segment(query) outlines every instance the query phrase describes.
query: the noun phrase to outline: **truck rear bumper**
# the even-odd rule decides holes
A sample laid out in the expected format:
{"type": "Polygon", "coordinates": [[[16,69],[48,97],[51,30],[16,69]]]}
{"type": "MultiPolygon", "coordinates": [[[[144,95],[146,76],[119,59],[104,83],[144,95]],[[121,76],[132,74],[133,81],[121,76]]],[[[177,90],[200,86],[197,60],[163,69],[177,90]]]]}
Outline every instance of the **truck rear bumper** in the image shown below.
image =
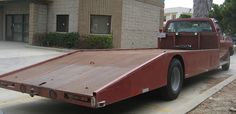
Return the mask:
{"type": "Polygon", "coordinates": [[[23,84],[12,82],[4,81],[0,80],[0,87],[3,88],[7,89],[24,93],[29,94],[31,97],[38,96],[44,97],[56,100],[61,101],[78,105],[85,107],[93,108],[97,108],[95,97],[91,96],[84,95],[67,92],[63,91],[55,90],[48,88],[41,87],[37,86],[23,84]]]}

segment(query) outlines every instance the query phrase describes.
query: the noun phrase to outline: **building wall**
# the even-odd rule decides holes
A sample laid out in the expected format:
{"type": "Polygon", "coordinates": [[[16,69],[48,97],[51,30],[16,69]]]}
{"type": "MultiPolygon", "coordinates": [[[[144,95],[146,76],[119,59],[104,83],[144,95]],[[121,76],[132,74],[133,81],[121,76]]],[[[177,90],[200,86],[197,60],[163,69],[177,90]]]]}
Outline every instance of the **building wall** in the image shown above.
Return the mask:
{"type": "Polygon", "coordinates": [[[47,25],[48,9],[46,4],[33,3],[33,2],[29,4],[30,8],[29,23],[29,43],[32,44],[33,44],[35,40],[43,35],[47,32],[47,25]]]}
{"type": "Polygon", "coordinates": [[[38,11],[37,15],[38,13],[37,22],[37,26],[38,24],[37,28],[37,32],[42,33],[46,33],[47,31],[47,21],[48,17],[47,19],[48,15],[48,9],[47,5],[43,4],[38,4],[37,7],[38,11]]]}
{"type": "Polygon", "coordinates": [[[121,38],[121,34],[122,8],[122,1],[124,0],[80,0],[79,11],[79,33],[83,35],[87,35],[90,34],[90,15],[110,15],[112,16],[111,23],[111,30],[113,37],[113,42],[114,48],[120,48],[121,44],[120,43],[121,38]]]}
{"type": "Polygon", "coordinates": [[[148,2],[144,0],[123,0],[123,8],[122,13],[123,11],[122,22],[122,28],[121,47],[124,48],[153,48],[157,47],[157,34],[158,36],[159,29],[162,25],[161,19],[163,19],[161,15],[163,11],[163,3],[159,2],[161,3],[154,2],[154,0],[150,0],[150,2],[148,2]]]}
{"type": "Polygon", "coordinates": [[[0,6],[0,40],[3,40],[3,7],[0,6]]]}
{"type": "Polygon", "coordinates": [[[67,14],[69,15],[69,32],[78,32],[78,28],[79,8],[79,0],[52,0],[52,1],[48,6],[48,32],[56,32],[56,15],[60,15],[67,14]]]}
{"type": "Polygon", "coordinates": [[[4,13],[7,14],[29,14],[29,4],[26,2],[12,2],[14,3],[10,3],[4,6],[4,13]]]}

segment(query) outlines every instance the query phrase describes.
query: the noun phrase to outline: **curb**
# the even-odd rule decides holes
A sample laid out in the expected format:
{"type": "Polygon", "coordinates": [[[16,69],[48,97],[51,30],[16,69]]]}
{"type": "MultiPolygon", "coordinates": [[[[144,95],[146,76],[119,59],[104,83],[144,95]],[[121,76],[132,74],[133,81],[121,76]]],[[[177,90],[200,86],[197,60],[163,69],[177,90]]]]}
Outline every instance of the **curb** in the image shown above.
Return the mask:
{"type": "Polygon", "coordinates": [[[29,45],[25,45],[26,48],[30,48],[39,49],[47,50],[61,52],[65,52],[66,53],[75,51],[77,51],[73,49],[69,49],[57,48],[45,47],[37,46],[29,45]]]}
{"type": "Polygon", "coordinates": [[[235,77],[234,75],[230,77],[222,82],[211,88],[202,94],[185,104],[183,105],[177,110],[174,112],[179,112],[175,114],[185,114],[191,111],[207,99],[216,93],[221,90],[226,86],[235,80],[236,80],[236,75],[235,77]]]}

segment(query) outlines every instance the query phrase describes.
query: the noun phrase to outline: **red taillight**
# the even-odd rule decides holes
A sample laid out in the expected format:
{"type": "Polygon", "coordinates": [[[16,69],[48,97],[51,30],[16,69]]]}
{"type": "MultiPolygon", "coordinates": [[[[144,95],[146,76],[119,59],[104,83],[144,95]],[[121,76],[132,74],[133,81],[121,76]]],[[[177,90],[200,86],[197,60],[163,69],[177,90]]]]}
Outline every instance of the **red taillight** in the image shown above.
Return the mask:
{"type": "Polygon", "coordinates": [[[163,31],[163,29],[159,29],[159,32],[162,33],[163,31]]]}

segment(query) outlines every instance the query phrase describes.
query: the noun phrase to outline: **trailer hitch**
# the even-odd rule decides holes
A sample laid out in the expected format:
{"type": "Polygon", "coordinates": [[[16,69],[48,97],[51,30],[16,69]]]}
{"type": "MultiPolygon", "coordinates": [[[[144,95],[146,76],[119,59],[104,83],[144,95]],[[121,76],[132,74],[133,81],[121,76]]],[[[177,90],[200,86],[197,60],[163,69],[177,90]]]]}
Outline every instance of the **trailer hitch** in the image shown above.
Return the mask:
{"type": "Polygon", "coordinates": [[[29,91],[29,95],[32,97],[36,96],[34,95],[39,95],[39,93],[35,88],[31,88],[29,91]]]}

